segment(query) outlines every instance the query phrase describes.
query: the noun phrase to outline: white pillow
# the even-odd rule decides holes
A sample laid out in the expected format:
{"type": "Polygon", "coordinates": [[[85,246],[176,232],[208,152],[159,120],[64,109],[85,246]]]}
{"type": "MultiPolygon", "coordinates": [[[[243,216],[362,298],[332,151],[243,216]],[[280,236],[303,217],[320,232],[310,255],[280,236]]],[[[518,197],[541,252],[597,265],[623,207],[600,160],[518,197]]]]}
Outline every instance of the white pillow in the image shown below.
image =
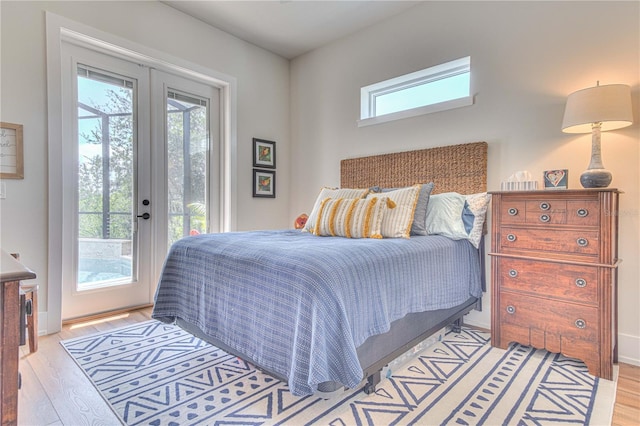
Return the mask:
{"type": "Polygon", "coordinates": [[[372,198],[388,197],[395,204],[395,208],[386,212],[383,218],[381,228],[382,236],[386,238],[410,238],[410,234],[412,226],[414,214],[422,185],[418,184],[412,186],[382,193],[372,193],[367,195],[367,199],[372,198]]]}
{"type": "Polygon", "coordinates": [[[465,196],[454,192],[431,195],[427,208],[426,227],[428,234],[444,235],[455,240],[467,239],[478,249],[482,237],[483,227],[491,195],[485,192],[465,196]]]}
{"type": "Polygon", "coordinates": [[[315,227],[316,222],[319,209],[323,201],[327,198],[337,199],[340,198],[348,199],[363,198],[371,191],[367,188],[363,189],[339,188],[333,188],[323,187],[321,190],[315,201],[313,208],[303,229],[301,230],[308,232],[313,232],[315,227]]]}
{"type": "Polygon", "coordinates": [[[463,212],[463,220],[473,215],[473,221],[472,228],[469,233],[469,239],[474,246],[474,247],[478,248],[481,240],[486,214],[492,195],[485,192],[483,193],[472,194],[466,196],[466,202],[465,209],[463,212]],[[469,209],[471,214],[468,213],[469,209]]]}

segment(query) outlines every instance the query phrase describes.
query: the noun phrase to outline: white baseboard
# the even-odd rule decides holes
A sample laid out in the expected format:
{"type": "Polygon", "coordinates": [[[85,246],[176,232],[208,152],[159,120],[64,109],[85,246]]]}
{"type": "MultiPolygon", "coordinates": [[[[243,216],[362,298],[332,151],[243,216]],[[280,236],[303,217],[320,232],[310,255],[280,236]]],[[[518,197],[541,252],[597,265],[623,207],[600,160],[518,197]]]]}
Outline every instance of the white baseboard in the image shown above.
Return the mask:
{"type": "Polygon", "coordinates": [[[637,366],[640,366],[640,337],[619,333],[618,336],[618,361],[620,362],[637,366]]]}
{"type": "Polygon", "coordinates": [[[38,336],[42,336],[47,334],[47,330],[48,318],[47,312],[44,312],[38,311],[38,336]]]}
{"type": "Polygon", "coordinates": [[[468,325],[490,330],[491,328],[490,322],[487,322],[486,316],[481,315],[478,313],[472,312],[464,317],[464,323],[468,325]]]}

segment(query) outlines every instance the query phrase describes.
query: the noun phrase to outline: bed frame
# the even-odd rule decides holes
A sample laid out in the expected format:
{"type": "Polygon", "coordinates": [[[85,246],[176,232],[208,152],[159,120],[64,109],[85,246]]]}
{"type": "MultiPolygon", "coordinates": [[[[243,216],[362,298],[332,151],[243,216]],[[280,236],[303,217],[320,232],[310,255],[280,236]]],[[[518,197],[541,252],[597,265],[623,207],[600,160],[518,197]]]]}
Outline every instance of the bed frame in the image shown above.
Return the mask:
{"type": "MultiPolygon", "coordinates": [[[[390,188],[407,186],[419,183],[435,182],[433,193],[456,192],[464,194],[472,194],[486,191],[487,168],[487,142],[477,142],[473,143],[348,159],[341,160],[341,187],[358,188],[377,186],[390,188]]],[[[446,326],[451,325],[457,330],[462,326],[462,317],[474,309],[481,310],[481,299],[470,298],[463,304],[450,309],[410,314],[392,323],[390,331],[386,333],[369,337],[357,350],[366,380],[363,390],[368,394],[372,393],[379,382],[382,368],[397,357],[446,326]]],[[[482,290],[487,291],[484,270],[484,244],[480,243],[482,276],[482,290]]],[[[332,385],[325,384],[321,390],[330,392],[332,385]]]]}
{"type": "MultiPolygon", "coordinates": [[[[434,182],[435,186],[433,193],[454,192],[469,194],[486,191],[487,149],[486,141],[467,144],[341,160],[341,187],[361,188],[374,186],[387,187],[400,187],[421,183],[434,182]]],[[[386,333],[369,337],[356,351],[366,379],[363,390],[368,394],[372,393],[381,379],[381,370],[393,360],[446,326],[450,325],[459,329],[462,325],[462,317],[474,309],[481,310],[481,300],[472,297],[460,305],[447,309],[409,314],[391,324],[390,330],[386,333]]],[[[243,356],[220,342],[206,335],[198,328],[178,318],[178,325],[187,331],[223,350],[242,358],[243,356]]],[[[318,391],[326,393],[337,391],[343,386],[335,382],[327,382],[319,384],[318,391]]],[[[484,244],[481,243],[482,290],[486,291],[484,272],[484,244]]],[[[265,372],[286,382],[286,379],[266,370],[265,372]]]]}

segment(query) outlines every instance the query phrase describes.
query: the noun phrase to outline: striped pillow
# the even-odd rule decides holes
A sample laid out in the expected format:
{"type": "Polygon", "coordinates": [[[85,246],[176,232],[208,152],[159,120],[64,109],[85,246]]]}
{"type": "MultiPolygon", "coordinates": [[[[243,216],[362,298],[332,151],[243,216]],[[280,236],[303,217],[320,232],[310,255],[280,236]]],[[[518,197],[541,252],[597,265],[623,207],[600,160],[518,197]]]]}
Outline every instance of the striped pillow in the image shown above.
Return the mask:
{"type": "Polygon", "coordinates": [[[388,238],[410,238],[410,234],[421,185],[418,184],[408,187],[382,193],[374,193],[367,195],[367,199],[382,197],[387,197],[395,203],[396,207],[385,215],[381,227],[381,232],[383,237],[388,238]]]}
{"type": "Polygon", "coordinates": [[[328,198],[336,199],[340,198],[351,199],[355,199],[364,198],[369,192],[369,188],[362,189],[340,188],[333,188],[323,187],[316,199],[315,203],[303,230],[304,231],[313,232],[314,230],[318,213],[322,201],[328,198]]]}
{"type": "Polygon", "coordinates": [[[339,236],[349,238],[383,238],[380,229],[385,213],[394,205],[385,197],[369,199],[348,199],[340,198],[336,199],[326,198],[321,203],[313,233],[319,236],[339,236]]]}

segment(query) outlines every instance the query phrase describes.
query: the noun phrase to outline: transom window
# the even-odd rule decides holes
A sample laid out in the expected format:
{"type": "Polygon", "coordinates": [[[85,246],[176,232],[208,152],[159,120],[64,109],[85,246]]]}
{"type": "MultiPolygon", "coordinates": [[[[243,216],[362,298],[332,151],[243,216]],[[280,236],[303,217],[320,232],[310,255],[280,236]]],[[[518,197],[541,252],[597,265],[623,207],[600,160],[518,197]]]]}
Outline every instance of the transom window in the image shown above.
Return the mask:
{"type": "Polygon", "coordinates": [[[466,57],[370,85],[361,88],[361,118],[359,125],[367,125],[470,105],[474,102],[470,93],[470,57],[466,57]]]}

